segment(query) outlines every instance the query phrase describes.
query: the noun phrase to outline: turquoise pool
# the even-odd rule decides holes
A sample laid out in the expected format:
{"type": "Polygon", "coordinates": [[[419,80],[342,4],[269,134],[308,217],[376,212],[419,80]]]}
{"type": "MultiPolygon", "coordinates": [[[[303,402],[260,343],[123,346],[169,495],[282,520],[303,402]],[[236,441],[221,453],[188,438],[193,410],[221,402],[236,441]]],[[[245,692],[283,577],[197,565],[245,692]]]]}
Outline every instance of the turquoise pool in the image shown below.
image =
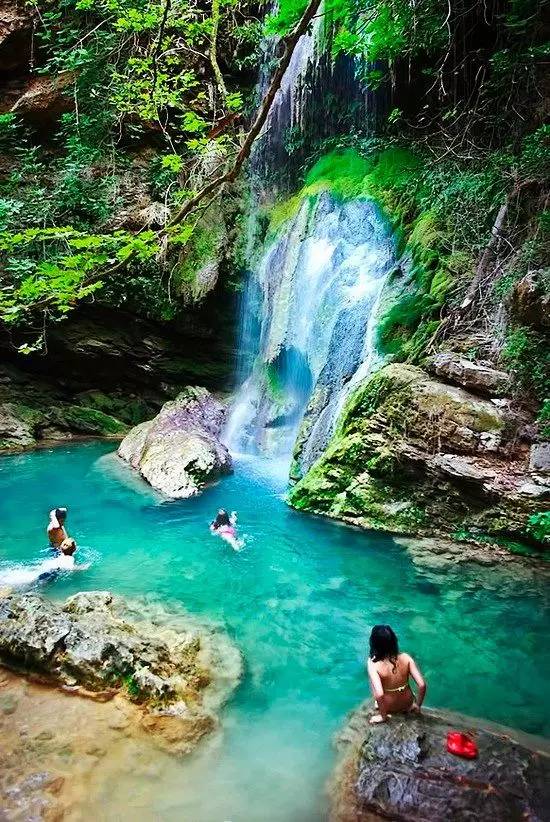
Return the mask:
{"type": "Polygon", "coordinates": [[[446,567],[416,561],[387,535],[361,532],[321,519],[294,513],[283,502],[284,483],[257,459],[237,462],[234,475],[191,501],[166,502],[117,460],[109,444],[91,442],[0,459],[1,567],[32,562],[44,555],[47,512],[56,505],[69,506],[69,530],[81,545],[80,560],[93,563],[88,571],[56,580],[42,589],[50,596],[61,597],[83,589],[106,589],[129,596],[146,594],[154,601],[183,605],[194,613],[222,622],[243,651],[247,667],[244,681],[224,713],[224,740],[184,763],[171,763],[146,794],[118,782],[105,791],[105,807],[118,807],[117,790],[136,797],[137,817],[212,822],[307,822],[323,818],[323,785],[333,763],[331,737],[347,715],[368,693],[364,670],[368,632],[375,622],[390,622],[398,633],[402,647],[416,655],[429,682],[428,703],[484,717],[534,733],[550,736],[550,719],[546,695],[550,672],[550,600],[544,580],[498,568],[469,565],[446,567]],[[246,547],[238,554],[208,532],[208,524],[219,506],[237,510],[246,547]]]}

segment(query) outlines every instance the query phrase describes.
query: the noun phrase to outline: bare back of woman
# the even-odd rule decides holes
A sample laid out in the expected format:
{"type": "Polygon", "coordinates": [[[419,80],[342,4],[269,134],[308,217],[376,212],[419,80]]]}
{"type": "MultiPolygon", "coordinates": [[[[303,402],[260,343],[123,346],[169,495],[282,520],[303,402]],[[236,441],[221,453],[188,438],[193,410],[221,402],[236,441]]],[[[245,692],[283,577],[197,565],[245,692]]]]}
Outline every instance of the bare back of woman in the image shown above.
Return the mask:
{"type": "Polygon", "coordinates": [[[371,723],[385,722],[391,714],[412,711],[419,711],[425,696],[426,684],[418,667],[412,657],[405,653],[399,653],[397,639],[390,626],[377,625],[372,629],[370,641],[370,657],[367,664],[371,688],[380,713],[371,718],[371,723]],[[411,677],[416,684],[418,691],[416,699],[409,682],[411,677]]]}

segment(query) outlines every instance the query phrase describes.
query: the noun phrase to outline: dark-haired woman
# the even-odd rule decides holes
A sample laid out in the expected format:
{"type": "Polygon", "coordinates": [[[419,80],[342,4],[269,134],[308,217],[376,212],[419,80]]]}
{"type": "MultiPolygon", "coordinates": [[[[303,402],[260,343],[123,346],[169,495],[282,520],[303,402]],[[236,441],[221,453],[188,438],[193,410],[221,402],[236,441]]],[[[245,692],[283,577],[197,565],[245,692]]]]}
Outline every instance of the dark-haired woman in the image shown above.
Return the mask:
{"type": "Polygon", "coordinates": [[[418,666],[410,655],[399,652],[397,636],[389,625],[376,625],[372,630],[370,638],[370,649],[367,667],[372,691],[376,701],[379,712],[370,719],[371,724],[385,722],[392,713],[419,712],[425,696],[427,686],[418,666]],[[409,682],[410,677],[416,682],[417,690],[416,700],[409,682]]]}
{"type": "Polygon", "coordinates": [[[242,540],[237,539],[236,522],[237,524],[237,515],[234,511],[230,516],[225,509],[220,509],[214,520],[210,525],[211,532],[218,535],[228,543],[235,550],[240,550],[243,546],[242,540]]]}

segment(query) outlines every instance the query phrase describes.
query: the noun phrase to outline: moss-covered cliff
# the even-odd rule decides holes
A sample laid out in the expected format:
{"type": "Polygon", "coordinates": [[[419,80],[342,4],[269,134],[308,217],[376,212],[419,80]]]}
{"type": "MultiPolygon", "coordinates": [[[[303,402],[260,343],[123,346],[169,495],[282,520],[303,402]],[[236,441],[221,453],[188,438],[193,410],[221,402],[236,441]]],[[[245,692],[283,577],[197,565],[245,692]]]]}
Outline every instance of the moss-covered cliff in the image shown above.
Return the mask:
{"type": "Polygon", "coordinates": [[[521,436],[525,420],[504,401],[477,396],[463,388],[441,382],[413,365],[393,364],[385,367],[364,383],[350,398],[328,449],[308,473],[290,492],[290,502],[296,509],[315,511],[363,526],[407,534],[442,532],[448,534],[478,533],[531,538],[536,517],[545,507],[548,491],[537,460],[539,446],[528,446],[521,436]]]}

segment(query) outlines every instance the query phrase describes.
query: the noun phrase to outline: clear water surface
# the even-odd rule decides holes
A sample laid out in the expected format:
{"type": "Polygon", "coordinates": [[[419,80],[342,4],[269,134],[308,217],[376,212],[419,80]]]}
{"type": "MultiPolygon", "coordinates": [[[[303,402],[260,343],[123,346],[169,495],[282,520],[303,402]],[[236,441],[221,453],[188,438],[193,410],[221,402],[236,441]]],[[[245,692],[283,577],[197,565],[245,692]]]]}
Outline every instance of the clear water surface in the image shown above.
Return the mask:
{"type": "Polygon", "coordinates": [[[387,535],[362,532],[290,510],[283,501],[284,483],[255,459],[237,462],[235,474],[194,500],[167,503],[109,453],[113,446],[94,443],[69,446],[0,459],[0,513],[2,528],[0,567],[43,559],[47,510],[62,503],[70,508],[70,532],[80,544],[79,560],[93,562],[88,571],[59,578],[42,590],[57,599],[83,589],[109,589],[122,595],[146,595],[223,623],[243,651],[246,661],[245,679],[224,712],[223,740],[183,762],[168,761],[148,787],[132,773],[105,786],[103,815],[94,807],[95,818],[157,819],[202,822],[310,822],[324,818],[323,786],[334,762],[330,739],[350,711],[368,695],[364,670],[367,636],[374,622],[392,623],[404,648],[416,655],[429,681],[428,703],[495,720],[533,733],[550,736],[548,705],[550,609],[546,581],[500,568],[484,568],[479,565],[444,567],[416,562],[387,535]],[[219,506],[238,510],[246,548],[238,554],[208,532],[208,523],[219,506]]]}

